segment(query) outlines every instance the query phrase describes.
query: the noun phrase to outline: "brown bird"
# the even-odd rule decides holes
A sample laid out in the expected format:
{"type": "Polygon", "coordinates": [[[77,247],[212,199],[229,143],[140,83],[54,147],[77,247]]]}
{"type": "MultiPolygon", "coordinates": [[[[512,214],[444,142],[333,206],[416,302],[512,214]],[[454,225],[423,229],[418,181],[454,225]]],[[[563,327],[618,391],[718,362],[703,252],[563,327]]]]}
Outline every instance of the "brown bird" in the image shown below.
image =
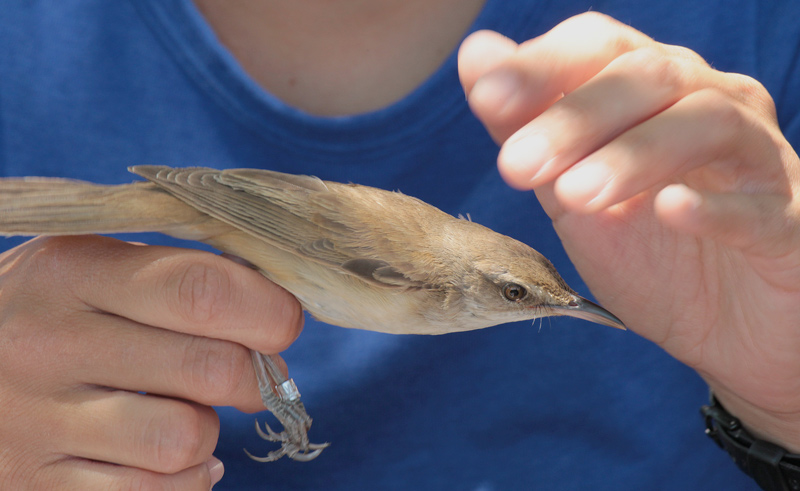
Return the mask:
{"type": "MultiPolygon", "coordinates": [[[[468,220],[455,218],[416,198],[371,187],[325,181],[312,177],[252,169],[171,168],[163,166],[136,166],[128,169],[149,181],[112,186],[58,178],[0,178],[0,235],[60,235],[156,231],[175,237],[200,241],[246,260],[258,268],[261,273],[296,296],[304,308],[320,320],[334,325],[398,334],[439,334],[477,329],[508,322],[560,315],[576,317],[623,329],[623,323],[610,312],[574,293],[545,257],[527,245],[468,220]]],[[[282,448],[259,460],[274,460],[285,454],[299,460],[311,460],[327,445],[309,444],[306,433],[312,421],[305,413],[293,382],[285,379],[270,357],[253,353],[263,399],[284,426],[284,433],[258,430],[265,439],[282,442],[282,448]]]]}

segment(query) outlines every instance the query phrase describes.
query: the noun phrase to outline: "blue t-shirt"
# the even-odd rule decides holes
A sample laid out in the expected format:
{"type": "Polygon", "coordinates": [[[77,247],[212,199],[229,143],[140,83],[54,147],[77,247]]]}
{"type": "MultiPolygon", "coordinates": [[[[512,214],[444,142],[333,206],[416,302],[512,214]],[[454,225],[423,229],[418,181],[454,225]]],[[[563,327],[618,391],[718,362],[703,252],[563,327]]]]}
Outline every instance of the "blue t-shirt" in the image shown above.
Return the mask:
{"type": "MultiPolygon", "coordinates": [[[[222,426],[216,455],[224,461],[227,473],[216,489],[528,490],[756,489],[754,484],[704,434],[698,407],[708,399],[705,385],[693,371],[636,335],[565,317],[442,336],[396,336],[331,327],[309,319],[301,337],[284,355],[314,423],[311,440],[333,442],[316,461],[258,464],[245,457],[242,447],[261,455],[274,448],[254,435],[253,416],[219,407],[222,426]]],[[[533,193],[510,190],[499,178],[495,165],[497,147],[468,109],[457,76],[455,55],[413,93],[386,109],[351,117],[319,118],[295,110],[261,90],[227,53],[189,0],[5,0],[0,18],[0,175],[52,175],[116,184],[133,180],[125,168],[133,164],[165,164],[174,166],[259,167],[399,190],[528,243],[550,258],[573,288],[588,295],[533,193]]],[[[800,2],[744,0],[667,0],[645,3],[629,0],[489,0],[470,30],[493,28],[520,42],[544,33],[566,17],[592,9],[607,13],[663,42],[687,46],[706,58],[716,69],[749,74],[763,82],[776,100],[782,128],[797,149],[800,145],[800,2]]],[[[153,234],[124,238],[180,245],[188,244],[153,234]]],[[[5,248],[22,241],[10,238],[0,244],[5,248]]]]}

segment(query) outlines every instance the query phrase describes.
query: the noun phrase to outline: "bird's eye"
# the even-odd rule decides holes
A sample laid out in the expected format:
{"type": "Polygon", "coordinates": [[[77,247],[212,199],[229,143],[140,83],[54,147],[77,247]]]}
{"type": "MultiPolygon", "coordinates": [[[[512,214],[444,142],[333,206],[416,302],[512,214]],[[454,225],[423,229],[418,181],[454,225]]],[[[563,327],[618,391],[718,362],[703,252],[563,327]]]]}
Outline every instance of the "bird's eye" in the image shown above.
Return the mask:
{"type": "Polygon", "coordinates": [[[508,283],[503,286],[503,294],[506,299],[510,301],[517,302],[523,299],[527,294],[527,290],[523,287],[517,284],[513,283],[508,283]]]}

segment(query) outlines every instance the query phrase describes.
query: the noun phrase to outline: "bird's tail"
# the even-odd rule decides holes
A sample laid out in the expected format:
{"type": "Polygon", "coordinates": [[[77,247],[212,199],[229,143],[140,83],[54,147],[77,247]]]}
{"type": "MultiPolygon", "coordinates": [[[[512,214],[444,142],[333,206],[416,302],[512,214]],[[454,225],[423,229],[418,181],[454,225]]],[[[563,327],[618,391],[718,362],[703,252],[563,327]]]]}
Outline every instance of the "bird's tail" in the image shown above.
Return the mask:
{"type": "Polygon", "coordinates": [[[0,179],[0,235],[72,235],[94,233],[111,233],[157,231],[191,239],[192,233],[182,231],[200,223],[213,219],[189,206],[148,182],[140,182],[124,185],[109,186],[68,179],[26,177],[0,179]]]}

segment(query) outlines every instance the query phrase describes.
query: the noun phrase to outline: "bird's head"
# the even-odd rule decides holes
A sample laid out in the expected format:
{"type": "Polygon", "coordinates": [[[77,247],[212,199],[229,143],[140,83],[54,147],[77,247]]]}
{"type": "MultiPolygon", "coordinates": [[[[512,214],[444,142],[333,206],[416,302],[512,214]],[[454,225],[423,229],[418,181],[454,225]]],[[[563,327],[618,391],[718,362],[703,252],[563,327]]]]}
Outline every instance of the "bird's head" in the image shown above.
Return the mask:
{"type": "Polygon", "coordinates": [[[472,271],[463,276],[468,279],[460,287],[464,304],[469,315],[484,323],[483,327],[504,323],[550,316],[570,316],[625,330],[623,322],[609,311],[579,295],[567,285],[550,261],[537,251],[516,240],[497,234],[493,239],[498,243],[488,248],[485,244],[479,249],[487,252],[474,258],[472,271]]]}

